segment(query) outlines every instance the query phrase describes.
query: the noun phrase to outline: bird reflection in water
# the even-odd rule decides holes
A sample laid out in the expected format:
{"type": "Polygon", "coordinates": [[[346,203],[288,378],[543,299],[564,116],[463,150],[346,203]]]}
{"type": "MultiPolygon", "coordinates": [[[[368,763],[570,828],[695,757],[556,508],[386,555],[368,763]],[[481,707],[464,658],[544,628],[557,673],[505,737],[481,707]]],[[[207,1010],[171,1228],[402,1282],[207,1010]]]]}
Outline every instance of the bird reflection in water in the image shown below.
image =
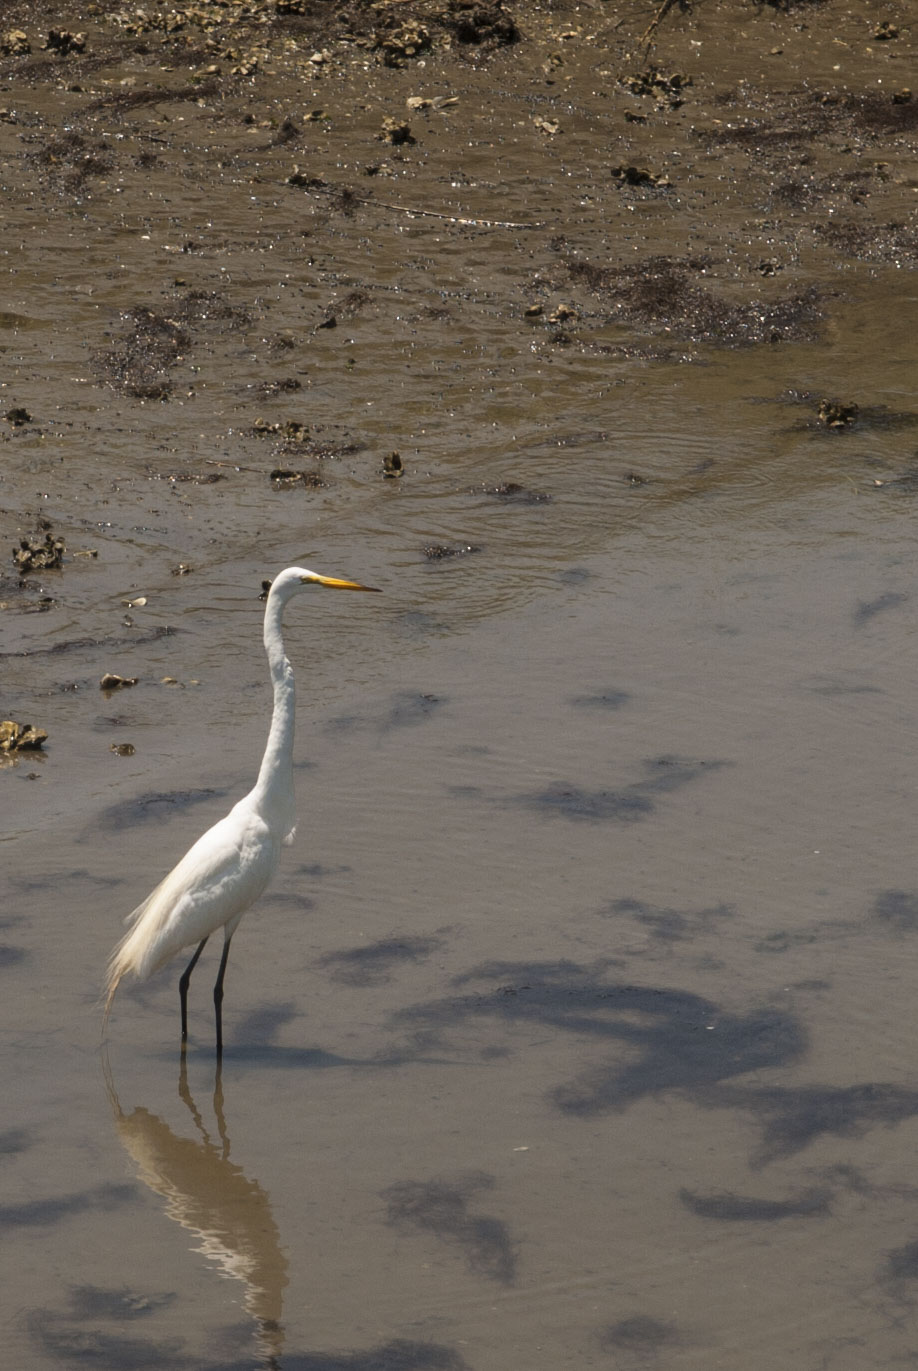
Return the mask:
{"type": "Polygon", "coordinates": [[[217,1064],[213,1097],[213,1110],[219,1142],[212,1140],[189,1089],[184,1054],[181,1059],[178,1092],[195,1125],[200,1138],[179,1137],[164,1121],[141,1106],[126,1115],[120,1105],[106,1054],[103,1061],[106,1085],[121,1143],[131,1157],[140,1180],[165,1201],[165,1213],[194,1236],[198,1244],[193,1250],[200,1252],[226,1276],[242,1281],[245,1286],[244,1306],[255,1322],[264,1367],[280,1371],[283,1346],[282,1307],[284,1290],[288,1282],[287,1265],[267,1193],[230,1160],[230,1142],[225,1123],[221,1067],[217,1064]]]}

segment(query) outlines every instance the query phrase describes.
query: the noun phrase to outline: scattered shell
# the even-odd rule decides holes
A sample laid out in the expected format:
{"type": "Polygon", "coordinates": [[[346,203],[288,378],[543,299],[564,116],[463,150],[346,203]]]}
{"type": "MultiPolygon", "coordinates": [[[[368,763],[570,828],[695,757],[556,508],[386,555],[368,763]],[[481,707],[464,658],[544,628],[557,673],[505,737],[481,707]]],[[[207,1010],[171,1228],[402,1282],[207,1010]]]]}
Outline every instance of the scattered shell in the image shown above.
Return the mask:
{"type": "Polygon", "coordinates": [[[272,488],[276,490],[289,489],[300,484],[309,489],[316,489],[324,487],[327,483],[315,472],[308,472],[284,469],[275,469],[270,474],[272,488]]]}
{"type": "Polygon", "coordinates": [[[326,183],[320,178],[301,170],[297,164],[294,165],[293,171],[287,178],[286,184],[293,186],[314,189],[323,188],[326,183]]]}
{"type": "Polygon", "coordinates": [[[678,73],[665,76],[652,66],[643,72],[621,78],[621,84],[633,94],[641,96],[652,95],[659,105],[676,109],[684,103],[683,94],[686,88],[692,85],[692,78],[678,73]]]}
{"type": "Polygon", "coordinates": [[[432,109],[439,111],[449,108],[458,104],[458,96],[430,97],[411,96],[405,102],[410,111],[426,111],[432,109]]]}
{"type": "Polygon", "coordinates": [[[123,743],[111,743],[110,750],[117,755],[123,757],[133,756],[136,750],[134,745],[128,742],[123,743]]]}
{"type": "Polygon", "coordinates": [[[126,678],[114,673],[106,672],[100,680],[100,688],[104,691],[112,691],[133,686],[137,684],[139,678],[126,678]]]}
{"type": "Polygon", "coordinates": [[[644,168],[629,165],[616,167],[611,169],[611,175],[620,185],[639,186],[651,186],[655,188],[667,188],[671,184],[667,178],[661,174],[656,174],[644,168]]]}
{"type": "Polygon", "coordinates": [[[74,52],[81,53],[85,51],[86,43],[85,36],[80,33],[74,33],[68,30],[57,30],[51,29],[43,46],[45,50],[57,52],[64,57],[74,52]]]}
{"type": "Polygon", "coordinates": [[[403,28],[389,32],[379,32],[376,37],[378,47],[381,51],[386,66],[403,66],[408,58],[412,58],[429,48],[431,43],[430,34],[424,25],[417,23],[408,23],[403,28]]]}
{"type": "Polygon", "coordinates": [[[20,573],[61,568],[65,547],[63,539],[55,537],[49,530],[42,541],[31,541],[22,538],[19,548],[13,550],[13,560],[20,573]]]}
{"type": "Polygon", "coordinates": [[[0,752],[7,753],[28,750],[36,750],[41,749],[48,736],[45,730],[11,720],[2,720],[0,724],[0,752]]]}
{"type": "Polygon", "coordinates": [[[400,455],[398,451],[394,451],[383,458],[383,474],[384,478],[400,478],[404,473],[404,469],[400,455]]]}
{"type": "Polygon", "coordinates": [[[377,139],[387,142],[395,146],[415,144],[417,140],[412,134],[408,122],[391,117],[384,118],[381,131],[377,135],[377,139]]]}
{"type": "Polygon", "coordinates": [[[824,399],[819,403],[817,414],[818,420],[828,428],[837,429],[848,427],[855,423],[859,414],[859,406],[855,403],[824,399]]]}
{"type": "Polygon", "coordinates": [[[16,29],[12,29],[0,36],[0,55],[17,57],[28,55],[32,51],[26,32],[16,29]]]}

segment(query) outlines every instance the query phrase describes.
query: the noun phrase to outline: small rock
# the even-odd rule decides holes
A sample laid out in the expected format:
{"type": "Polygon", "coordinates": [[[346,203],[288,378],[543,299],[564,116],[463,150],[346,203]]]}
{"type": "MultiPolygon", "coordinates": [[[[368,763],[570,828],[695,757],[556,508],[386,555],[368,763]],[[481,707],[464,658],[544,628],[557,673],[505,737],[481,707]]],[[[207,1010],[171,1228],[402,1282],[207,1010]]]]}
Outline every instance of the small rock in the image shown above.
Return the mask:
{"type": "Polygon", "coordinates": [[[382,130],[377,135],[378,139],[389,143],[394,146],[409,145],[416,143],[416,139],[412,134],[408,122],[391,117],[387,117],[383,122],[382,130]]]}
{"type": "Polygon", "coordinates": [[[137,684],[139,678],[125,678],[115,673],[106,672],[100,680],[100,689],[110,692],[119,689],[131,687],[137,684]]]}
{"type": "Polygon", "coordinates": [[[19,548],[13,550],[13,560],[21,574],[40,570],[57,569],[61,567],[65,548],[63,539],[57,538],[49,531],[45,535],[44,540],[31,542],[25,538],[21,540],[19,548]]]}
{"type": "Polygon", "coordinates": [[[859,414],[859,406],[855,403],[824,399],[819,403],[817,414],[818,420],[828,428],[837,429],[849,427],[855,423],[859,414]]]}
{"type": "Polygon", "coordinates": [[[404,469],[400,455],[398,451],[394,451],[383,458],[383,474],[384,478],[400,478],[404,473],[404,469]]]}
{"type": "Polygon", "coordinates": [[[31,54],[31,48],[27,35],[23,30],[12,29],[0,36],[0,55],[16,57],[31,54]]]}
{"type": "Polygon", "coordinates": [[[670,184],[669,180],[661,174],[656,174],[646,169],[630,165],[611,168],[611,175],[620,185],[639,186],[651,186],[655,188],[667,188],[670,184]]]}
{"type": "Polygon", "coordinates": [[[440,560],[473,554],[479,552],[480,548],[470,544],[462,544],[457,546],[443,545],[429,545],[424,547],[423,552],[425,557],[429,560],[440,560]]]}
{"type": "Polygon", "coordinates": [[[85,36],[80,33],[74,33],[68,30],[52,30],[48,34],[44,46],[45,50],[57,52],[63,57],[74,52],[81,53],[85,51],[86,43],[85,36]]]}
{"type": "Polygon", "coordinates": [[[0,753],[11,753],[20,751],[41,749],[48,736],[45,730],[26,724],[20,724],[13,720],[2,720],[0,724],[0,753]]]}

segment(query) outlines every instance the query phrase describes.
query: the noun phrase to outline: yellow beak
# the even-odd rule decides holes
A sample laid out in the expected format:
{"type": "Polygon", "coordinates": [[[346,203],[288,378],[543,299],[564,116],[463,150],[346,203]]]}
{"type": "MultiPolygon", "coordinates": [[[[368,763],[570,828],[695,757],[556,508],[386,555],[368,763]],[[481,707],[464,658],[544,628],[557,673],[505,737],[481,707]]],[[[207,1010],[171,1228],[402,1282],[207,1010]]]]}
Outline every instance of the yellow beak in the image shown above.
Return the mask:
{"type": "Polygon", "coordinates": [[[374,592],[379,593],[379,588],[369,587],[350,580],[320,575],[316,575],[314,579],[320,584],[329,588],[374,592]]]}

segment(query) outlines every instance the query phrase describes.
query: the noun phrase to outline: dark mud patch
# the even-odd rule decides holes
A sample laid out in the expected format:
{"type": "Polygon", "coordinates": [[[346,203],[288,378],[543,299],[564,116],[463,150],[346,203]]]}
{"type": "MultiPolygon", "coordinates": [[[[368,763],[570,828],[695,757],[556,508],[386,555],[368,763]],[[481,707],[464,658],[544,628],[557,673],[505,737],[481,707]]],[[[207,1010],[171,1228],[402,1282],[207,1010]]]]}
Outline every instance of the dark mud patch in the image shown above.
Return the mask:
{"type": "Polygon", "coordinates": [[[373,4],[365,0],[347,0],[330,12],[323,0],[279,0],[277,26],[288,34],[315,43],[345,41],[371,51],[376,60],[387,66],[401,67],[435,49],[442,51],[456,48],[472,60],[480,60],[496,49],[519,42],[521,35],[511,9],[495,0],[448,0],[445,5],[438,0],[412,0],[406,4],[373,4]]]}
{"type": "Polygon", "coordinates": [[[134,306],[123,315],[128,328],[109,350],[97,352],[94,360],[99,378],[110,382],[127,395],[136,399],[168,400],[173,392],[174,383],[169,374],[177,365],[186,360],[192,350],[195,331],[206,326],[222,331],[243,329],[251,322],[246,311],[230,304],[212,291],[190,290],[177,297],[167,312],[144,305],[134,306]]]}
{"type": "Polygon", "coordinates": [[[99,375],[133,398],[163,400],[172,396],[173,384],[167,373],[182,360],[191,348],[191,334],[178,321],[148,307],[138,305],[128,312],[129,329],[112,349],[97,355],[96,364],[99,375]]]}
{"type": "Polygon", "coordinates": [[[654,256],[632,266],[609,266],[578,258],[568,258],[564,264],[570,281],[587,289],[610,313],[609,317],[653,330],[663,330],[691,341],[734,347],[793,341],[813,341],[818,335],[818,324],[821,317],[821,295],[816,287],[769,301],[749,287],[746,300],[735,304],[699,281],[712,264],[706,260],[654,256]]]}
{"type": "Polygon", "coordinates": [[[91,178],[107,176],[114,169],[115,161],[111,146],[106,140],[85,136],[74,129],[44,143],[39,150],[32,154],[35,161],[51,180],[60,183],[62,189],[72,194],[79,193],[91,178]]]}
{"type": "Polygon", "coordinates": [[[5,657],[36,657],[63,654],[103,648],[107,650],[126,648],[158,641],[163,638],[175,634],[179,630],[167,625],[161,625],[133,636],[83,637],[75,639],[65,639],[46,647],[38,647],[0,653],[0,661],[5,657]]]}
{"type": "Polygon", "coordinates": [[[468,494],[486,496],[502,504],[517,505],[539,505],[551,502],[551,496],[545,492],[531,489],[518,482],[510,481],[493,485],[483,484],[470,490],[468,494]]]}

